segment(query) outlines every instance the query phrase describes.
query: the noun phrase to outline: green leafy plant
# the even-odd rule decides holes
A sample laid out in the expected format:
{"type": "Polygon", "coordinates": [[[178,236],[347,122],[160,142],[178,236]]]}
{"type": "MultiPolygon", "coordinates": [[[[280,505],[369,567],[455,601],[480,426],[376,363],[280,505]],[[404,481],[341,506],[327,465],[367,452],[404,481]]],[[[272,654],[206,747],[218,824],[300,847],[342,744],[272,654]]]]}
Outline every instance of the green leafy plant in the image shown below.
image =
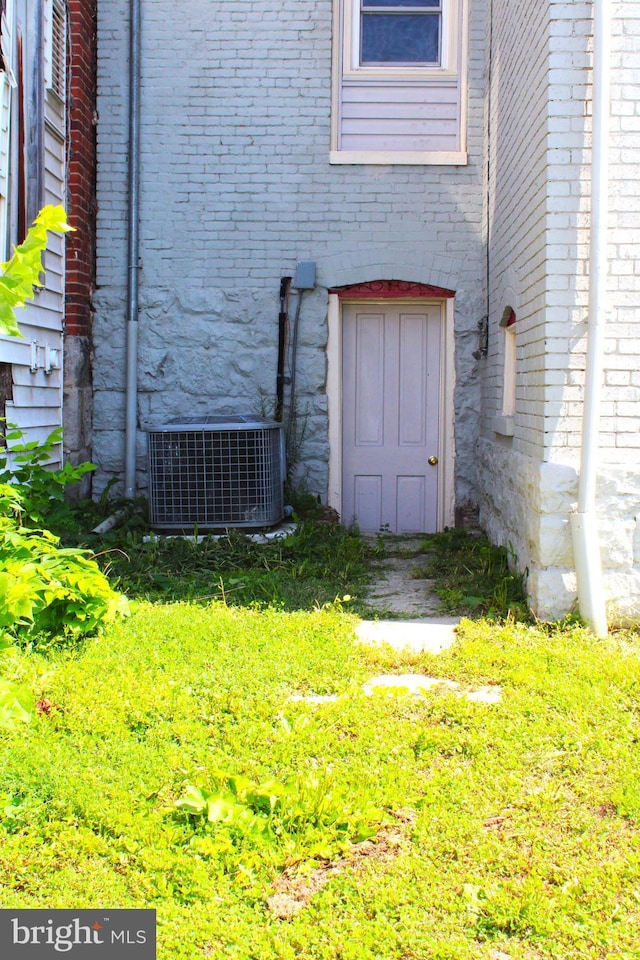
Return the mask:
{"type": "Polygon", "coordinates": [[[0,483],[11,484],[21,495],[21,508],[24,520],[35,524],[62,525],[72,509],[65,501],[65,490],[68,486],[78,482],[85,474],[96,469],[94,464],[84,463],[77,466],[67,463],[55,470],[47,467],[54,455],[55,447],[62,442],[62,428],[55,428],[44,441],[24,441],[24,432],[10,424],[4,436],[8,446],[4,453],[0,451],[0,483]]]}
{"type": "Polygon", "coordinates": [[[104,624],[111,622],[119,615],[126,614],[128,608],[126,599],[112,589],[106,577],[86,550],[59,547],[59,539],[47,531],[27,528],[22,523],[22,493],[7,484],[0,484],[0,629],[15,640],[37,644],[59,637],[77,638],[91,633],[104,624]]]}
{"type": "Polygon", "coordinates": [[[0,678],[0,728],[11,729],[18,723],[31,721],[33,715],[32,698],[27,688],[11,682],[4,678],[0,678]]]}
{"type": "MultiPolygon", "coordinates": [[[[80,479],[92,466],[88,464],[77,467],[68,465],[56,470],[47,469],[55,446],[61,442],[61,430],[54,431],[44,443],[26,442],[20,430],[13,428],[5,435],[11,451],[0,456],[0,630],[2,635],[24,644],[40,645],[58,638],[77,638],[89,634],[127,611],[127,600],[112,589],[106,577],[86,550],[62,548],[57,537],[46,529],[31,529],[26,523],[38,525],[64,508],[64,488],[80,479]]],[[[45,207],[36,219],[25,240],[15,251],[0,277],[0,333],[20,337],[15,313],[34,293],[35,287],[41,285],[42,259],[49,231],[63,232],[69,229],[62,207],[45,207]]],[[[3,679],[0,689],[0,722],[5,723],[29,716],[19,690],[3,679]]]]}
{"type": "MultiPolygon", "coordinates": [[[[3,437],[5,451],[0,457],[0,483],[12,483],[21,491],[23,498],[21,507],[24,518],[37,524],[64,510],[64,487],[78,481],[88,471],[94,469],[93,465],[85,464],[77,467],[67,464],[59,470],[45,469],[53,458],[55,447],[61,443],[62,429],[54,430],[44,442],[25,441],[23,433],[11,425],[3,437]]],[[[42,209],[29,230],[23,243],[16,248],[10,260],[2,265],[3,272],[0,276],[0,334],[22,338],[15,311],[33,297],[36,288],[42,286],[42,258],[50,232],[64,233],[70,230],[63,207],[49,205],[42,209]]]]}
{"type": "MultiPolygon", "coordinates": [[[[32,698],[29,692],[25,687],[10,681],[5,678],[0,678],[0,728],[9,729],[15,727],[17,723],[30,721],[33,715],[32,698]]],[[[8,639],[0,634],[0,654],[5,653],[12,648],[8,639]]]]}
{"type": "Polygon", "coordinates": [[[2,265],[3,273],[0,277],[0,334],[9,336],[22,337],[17,322],[15,310],[24,307],[26,301],[32,298],[36,287],[42,286],[41,275],[43,270],[42,257],[47,245],[49,232],[65,233],[70,230],[63,207],[48,205],[42,209],[30,229],[23,243],[16,247],[10,260],[2,265]]]}
{"type": "Polygon", "coordinates": [[[325,772],[293,776],[282,782],[272,777],[258,784],[245,777],[219,772],[215,775],[216,785],[212,790],[205,790],[189,784],[175,805],[178,810],[196,819],[203,819],[240,840],[256,846],[272,848],[272,855],[278,862],[314,859],[330,859],[354,842],[360,842],[376,834],[374,822],[379,821],[382,812],[371,807],[363,811],[351,809],[344,791],[337,787],[325,772]]]}

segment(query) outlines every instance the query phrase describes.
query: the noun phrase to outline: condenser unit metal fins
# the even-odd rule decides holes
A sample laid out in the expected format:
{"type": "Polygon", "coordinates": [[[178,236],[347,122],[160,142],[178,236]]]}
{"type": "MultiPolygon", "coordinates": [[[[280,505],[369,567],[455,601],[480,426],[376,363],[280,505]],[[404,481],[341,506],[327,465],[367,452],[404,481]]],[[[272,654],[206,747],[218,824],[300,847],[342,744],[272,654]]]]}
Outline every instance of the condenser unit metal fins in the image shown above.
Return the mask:
{"type": "Polygon", "coordinates": [[[148,432],[150,523],[158,530],[191,530],[196,526],[201,530],[235,527],[251,528],[274,525],[283,519],[284,450],[282,424],[260,417],[238,415],[195,418],[189,422],[171,422],[150,428],[148,432]]]}

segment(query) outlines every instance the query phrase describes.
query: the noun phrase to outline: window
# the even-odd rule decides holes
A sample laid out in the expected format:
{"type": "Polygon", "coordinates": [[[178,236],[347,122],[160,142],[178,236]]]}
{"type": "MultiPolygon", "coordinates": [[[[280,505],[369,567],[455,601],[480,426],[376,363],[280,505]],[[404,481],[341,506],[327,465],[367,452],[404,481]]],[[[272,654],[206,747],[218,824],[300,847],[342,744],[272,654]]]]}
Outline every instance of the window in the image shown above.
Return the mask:
{"type": "Polygon", "coordinates": [[[492,427],[494,432],[502,437],[513,438],[515,431],[517,367],[516,334],[516,315],[514,310],[510,305],[504,309],[499,326],[504,334],[504,344],[502,390],[502,404],[500,413],[493,417],[492,427]]]}
{"type": "Polygon", "coordinates": [[[505,331],[503,392],[502,415],[506,417],[514,417],[516,407],[516,315],[511,307],[506,307],[500,325],[505,331]]]}
{"type": "Polygon", "coordinates": [[[334,0],[335,16],[334,38],[332,138],[330,159],[332,163],[467,163],[464,147],[466,16],[466,0],[334,0]]]}
{"type": "Polygon", "coordinates": [[[440,65],[441,11],[440,0],[360,0],[360,65],[440,65]]]}

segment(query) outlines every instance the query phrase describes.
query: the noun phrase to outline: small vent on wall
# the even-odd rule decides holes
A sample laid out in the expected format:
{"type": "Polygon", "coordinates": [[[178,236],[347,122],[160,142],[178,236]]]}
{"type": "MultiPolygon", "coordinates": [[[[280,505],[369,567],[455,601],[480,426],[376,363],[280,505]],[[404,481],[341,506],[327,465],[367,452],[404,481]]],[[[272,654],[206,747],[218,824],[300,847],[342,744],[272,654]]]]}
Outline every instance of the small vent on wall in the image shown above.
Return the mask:
{"type": "Polygon", "coordinates": [[[149,429],[149,500],[151,525],[158,529],[210,529],[232,527],[258,527],[272,525],[282,521],[284,466],[282,425],[256,416],[197,417],[188,423],[172,422],[149,429]]]}

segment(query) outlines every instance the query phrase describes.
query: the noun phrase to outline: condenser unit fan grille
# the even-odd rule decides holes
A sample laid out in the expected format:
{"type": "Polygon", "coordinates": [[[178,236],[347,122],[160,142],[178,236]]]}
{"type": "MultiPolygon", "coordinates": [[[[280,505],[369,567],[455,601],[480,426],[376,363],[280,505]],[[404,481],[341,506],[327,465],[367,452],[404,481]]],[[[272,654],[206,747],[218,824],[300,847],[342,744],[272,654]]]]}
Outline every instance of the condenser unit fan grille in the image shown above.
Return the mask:
{"type": "Polygon", "coordinates": [[[152,526],[161,529],[248,527],[268,526],[279,522],[283,515],[283,480],[282,429],[280,424],[254,417],[207,418],[203,423],[167,424],[149,430],[150,519],[152,526]]]}

